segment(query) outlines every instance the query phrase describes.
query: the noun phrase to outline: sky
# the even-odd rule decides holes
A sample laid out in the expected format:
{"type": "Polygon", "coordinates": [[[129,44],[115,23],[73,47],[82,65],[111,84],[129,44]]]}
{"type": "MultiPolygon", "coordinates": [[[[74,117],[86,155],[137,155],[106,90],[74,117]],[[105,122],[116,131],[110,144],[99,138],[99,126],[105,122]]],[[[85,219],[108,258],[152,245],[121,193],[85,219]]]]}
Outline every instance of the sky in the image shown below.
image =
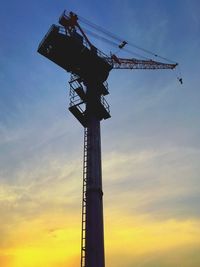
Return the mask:
{"type": "MultiPolygon", "coordinates": [[[[102,122],[102,149],[106,267],[178,267],[200,267],[200,164],[200,119],[200,102],[199,79],[200,58],[199,54],[200,38],[200,21],[199,16],[200,4],[199,0],[126,0],[78,1],[34,0],[7,1],[1,0],[0,21],[2,28],[0,34],[0,206],[0,267],[73,267],[80,266],[81,211],[83,136],[83,128],[68,111],[69,95],[69,74],[37,53],[38,45],[52,23],[56,24],[60,15],[64,9],[70,10],[133,43],[179,63],[184,85],[178,83],[176,70],[112,70],[108,79],[110,94],[107,98],[111,108],[111,119],[102,122]]],[[[97,42],[97,46],[108,53],[113,49],[97,42]]],[[[136,48],[134,52],[142,54],[136,48]]]]}

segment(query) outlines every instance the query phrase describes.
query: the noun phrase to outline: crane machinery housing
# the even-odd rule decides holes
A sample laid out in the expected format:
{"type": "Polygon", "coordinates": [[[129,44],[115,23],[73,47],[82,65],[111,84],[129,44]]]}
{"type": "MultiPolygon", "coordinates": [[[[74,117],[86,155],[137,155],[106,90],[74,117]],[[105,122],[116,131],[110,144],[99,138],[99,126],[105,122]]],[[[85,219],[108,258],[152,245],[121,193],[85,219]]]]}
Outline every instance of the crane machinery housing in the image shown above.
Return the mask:
{"type": "MultiPolygon", "coordinates": [[[[84,128],[84,144],[83,167],[83,182],[82,205],[81,249],[81,267],[105,267],[104,244],[103,204],[102,176],[101,159],[101,145],[100,124],[101,120],[110,118],[110,108],[104,97],[109,94],[107,80],[109,74],[112,69],[175,69],[178,63],[163,63],[150,59],[120,58],[113,54],[109,57],[92,44],[88,38],[85,32],[79,23],[79,18],[74,12],[64,12],[59,19],[59,25],[53,24],[39,45],[38,50],[39,53],[59,66],[72,75],[69,82],[70,88],[70,99],[69,110],[76,118],[84,128]]],[[[121,41],[117,48],[122,49],[127,45],[127,41],[121,41]]]]}

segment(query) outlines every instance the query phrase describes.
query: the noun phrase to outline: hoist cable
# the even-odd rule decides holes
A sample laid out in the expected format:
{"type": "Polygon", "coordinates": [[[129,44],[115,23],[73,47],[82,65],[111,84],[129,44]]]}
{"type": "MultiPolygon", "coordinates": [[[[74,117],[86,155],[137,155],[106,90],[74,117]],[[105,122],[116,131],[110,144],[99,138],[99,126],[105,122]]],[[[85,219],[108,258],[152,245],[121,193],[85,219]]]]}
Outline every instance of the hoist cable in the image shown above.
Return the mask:
{"type": "MultiPolygon", "coordinates": [[[[105,42],[111,45],[116,48],[118,48],[118,44],[108,39],[93,32],[85,28],[82,28],[85,32],[86,33],[91,36],[97,39],[105,42]]],[[[148,60],[150,59],[139,54],[129,50],[125,48],[123,48],[123,52],[124,51],[130,54],[144,59],[148,60]]],[[[120,49],[119,49],[113,54],[116,54],[122,50],[120,49]]]]}
{"type": "MultiPolygon", "coordinates": [[[[102,27],[97,25],[98,24],[93,23],[88,20],[84,18],[79,16],[81,22],[84,23],[93,28],[97,31],[98,31],[106,35],[110,38],[111,38],[120,42],[120,43],[124,41],[124,38],[122,38],[110,32],[102,27]]],[[[155,57],[159,58],[172,63],[176,63],[176,62],[172,60],[165,57],[159,55],[151,51],[146,49],[139,46],[134,43],[130,42],[127,41],[127,45],[129,45],[148,54],[150,54],[155,57]]]]}

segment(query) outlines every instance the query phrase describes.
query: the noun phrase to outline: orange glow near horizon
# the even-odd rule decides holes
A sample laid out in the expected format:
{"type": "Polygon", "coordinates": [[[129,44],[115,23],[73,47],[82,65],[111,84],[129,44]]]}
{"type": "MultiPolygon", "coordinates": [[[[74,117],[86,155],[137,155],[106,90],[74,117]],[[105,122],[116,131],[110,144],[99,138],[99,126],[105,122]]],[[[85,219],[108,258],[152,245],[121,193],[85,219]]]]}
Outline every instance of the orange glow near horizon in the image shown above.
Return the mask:
{"type": "Polygon", "coordinates": [[[9,267],[47,267],[64,266],[68,263],[70,263],[70,266],[77,266],[79,262],[79,235],[80,229],[78,232],[79,225],[69,225],[69,223],[66,223],[67,227],[63,228],[66,217],[61,218],[59,214],[58,215],[59,220],[57,222],[54,217],[54,225],[52,225],[50,216],[42,219],[21,223],[16,230],[12,229],[13,231],[12,240],[10,240],[10,248],[5,248],[0,251],[0,266],[9,267]],[[63,219],[63,222],[59,221],[63,219]]]}
{"type": "MultiPolygon", "coordinates": [[[[74,267],[80,265],[80,225],[79,218],[71,218],[71,222],[66,216],[58,214],[57,221],[55,213],[54,223],[50,222],[51,218],[49,215],[33,221],[22,222],[15,231],[12,228],[13,234],[12,239],[10,242],[10,248],[5,248],[0,251],[0,266],[7,267],[61,267],[67,266],[74,267]]],[[[156,222],[146,220],[148,219],[137,216],[129,217],[124,216],[125,219],[123,221],[113,217],[112,221],[105,222],[106,226],[105,235],[106,252],[109,256],[110,266],[114,266],[117,258],[121,255],[137,259],[137,257],[145,257],[146,254],[163,253],[188,245],[198,245],[200,231],[198,227],[199,222],[191,221],[180,221],[172,220],[156,222]]],[[[110,213],[107,209],[106,213],[110,213]]]]}

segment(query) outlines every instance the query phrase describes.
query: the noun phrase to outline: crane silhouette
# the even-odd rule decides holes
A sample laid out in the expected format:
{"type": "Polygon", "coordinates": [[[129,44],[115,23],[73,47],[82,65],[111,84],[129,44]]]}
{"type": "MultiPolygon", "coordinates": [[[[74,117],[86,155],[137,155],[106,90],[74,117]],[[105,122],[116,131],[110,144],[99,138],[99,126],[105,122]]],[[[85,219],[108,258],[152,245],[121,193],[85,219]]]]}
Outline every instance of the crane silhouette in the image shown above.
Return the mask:
{"type": "MultiPolygon", "coordinates": [[[[162,69],[175,69],[178,63],[164,63],[150,59],[120,58],[115,54],[107,55],[93,45],[86,34],[86,31],[80,26],[78,15],[73,12],[64,12],[59,19],[60,26],[53,24],[41,42],[38,48],[38,52],[45,57],[52,61],[71,74],[69,83],[70,87],[70,101],[69,110],[74,115],[84,128],[84,144],[83,167],[83,182],[82,205],[81,253],[81,267],[105,267],[104,250],[103,202],[102,178],[101,161],[101,148],[100,125],[101,120],[110,118],[110,108],[104,97],[109,94],[107,80],[109,74],[112,69],[147,69],[151,70],[162,69]]],[[[127,46],[128,42],[119,39],[118,49],[123,49],[127,46]]],[[[82,20],[87,24],[91,25],[98,30],[103,28],[91,23],[87,20],[82,20]]],[[[87,31],[95,36],[111,42],[104,37],[99,37],[97,34],[87,31]]],[[[104,30],[104,34],[110,34],[111,37],[115,37],[110,33],[104,30]]],[[[180,81],[182,84],[182,77],[180,81]]],[[[158,56],[152,53],[156,57],[158,56]]]]}

